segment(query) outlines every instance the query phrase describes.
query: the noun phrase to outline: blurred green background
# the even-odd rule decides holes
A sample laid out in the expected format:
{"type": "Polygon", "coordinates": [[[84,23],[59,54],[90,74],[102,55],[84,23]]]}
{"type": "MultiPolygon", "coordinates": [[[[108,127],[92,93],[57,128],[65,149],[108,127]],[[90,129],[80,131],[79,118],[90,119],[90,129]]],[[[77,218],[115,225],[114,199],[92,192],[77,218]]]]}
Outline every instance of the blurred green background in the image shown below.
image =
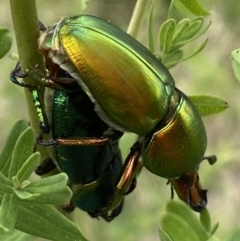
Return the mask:
{"type": "MultiPolygon", "coordinates": [[[[240,191],[238,185],[240,181],[240,165],[239,154],[240,142],[239,138],[240,108],[239,100],[240,92],[240,86],[233,74],[231,66],[231,51],[240,47],[240,30],[239,18],[240,2],[233,0],[199,0],[205,8],[213,12],[209,18],[212,22],[210,29],[200,41],[208,37],[209,41],[205,49],[195,57],[174,67],[171,71],[178,88],[188,95],[197,94],[209,94],[221,97],[229,103],[230,108],[222,113],[204,118],[204,122],[208,133],[208,146],[206,155],[217,154],[218,162],[213,166],[203,163],[200,169],[200,176],[203,187],[209,190],[208,195],[208,207],[214,223],[220,221],[220,226],[216,234],[220,239],[228,236],[228,233],[238,226],[240,219],[240,191]]],[[[126,197],[125,204],[122,214],[110,223],[100,220],[92,219],[85,213],[79,210],[74,213],[75,219],[85,235],[92,241],[110,240],[117,241],[123,240],[127,241],[134,240],[143,241],[158,240],[159,214],[163,209],[164,203],[170,199],[170,187],[166,185],[166,180],[155,176],[146,170],[143,170],[139,178],[137,187],[133,193],[126,197]]],[[[9,73],[16,64],[7,54],[0,62],[0,107],[1,111],[0,119],[1,125],[0,146],[3,146],[6,136],[14,122],[21,118],[28,118],[24,96],[22,89],[12,84],[9,80],[9,73]]],[[[92,0],[86,12],[107,19],[122,29],[126,30],[136,1],[130,0],[92,0]]],[[[47,26],[57,22],[61,17],[80,13],[81,1],[77,0],[68,1],[64,0],[37,1],[39,19],[47,26]]],[[[10,53],[17,53],[15,42],[10,10],[8,1],[0,0],[0,26],[9,28],[14,41],[10,53]]],[[[157,40],[158,28],[166,18],[169,1],[165,0],[155,0],[154,17],[155,40],[157,40]]],[[[147,36],[147,14],[138,36],[138,40],[146,45],[147,36]]],[[[123,152],[125,156],[131,144],[128,137],[122,140],[123,152]]],[[[198,46],[200,42],[189,45],[188,50],[191,51],[198,46]]],[[[190,15],[186,17],[194,17],[190,15]]]]}

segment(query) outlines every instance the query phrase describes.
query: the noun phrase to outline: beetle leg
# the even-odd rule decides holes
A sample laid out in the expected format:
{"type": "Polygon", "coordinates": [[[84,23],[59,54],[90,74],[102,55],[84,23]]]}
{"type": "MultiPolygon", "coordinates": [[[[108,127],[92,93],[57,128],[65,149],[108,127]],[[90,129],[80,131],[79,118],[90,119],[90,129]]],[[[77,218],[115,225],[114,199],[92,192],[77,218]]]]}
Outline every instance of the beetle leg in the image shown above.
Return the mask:
{"type": "Polygon", "coordinates": [[[54,73],[60,73],[60,76],[64,75],[62,73],[63,70],[57,65],[56,64],[56,69],[53,71],[51,71],[51,75],[50,76],[45,73],[37,66],[35,66],[35,68],[30,67],[26,69],[26,73],[30,76],[34,78],[44,85],[46,87],[63,91],[70,92],[76,91],[80,89],[80,87],[75,79],[70,76],[68,77],[63,77],[55,76],[56,74],[54,73]]]}
{"type": "Polygon", "coordinates": [[[40,145],[45,146],[66,145],[70,146],[89,145],[107,145],[112,143],[118,140],[117,138],[116,140],[106,137],[84,137],[76,139],[64,139],[60,138],[49,140],[45,140],[42,135],[43,134],[40,134],[37,139],[37,143],[40,145]]]}
{"type": "Polygon", "coordinates": [[[111,210],[110,216],[109,213],[104,213],[100,215],[105,221],[109,222],[113,220],[114,218],[120,214],[123,208],[124,203],[124,199],[122,199],[119,205],[113,210],[111,210]]]}
{"type": "Polygon", "coordinates": [[[115,192],[113,196],[109,202],[109,205],[105,208],[106,216],[105,214],[106,220],[114,217],[114,211],[117,207],[121,206],[121,203],[125,195],[132,191],[134,189],[136,181],[136,178],[140,172],[143,165],[141,161],[139,160],[140,158],[140,145],[137,141],[137,143],[135,143],[130,152],[124,163],[119,179],[119,182],[117,183],[115,192]]]}
{"type": "Polygon", "coordinates": [[[28,88],[31,93],[33,98],[33,102],[35,106],[37,113],[40,125],[40,129],[44,132],[42,133],[49,133],[49,126],[46,118],[43,112],[43,110],[39,99],[38,88],[22,82],[19,82],[17,78],[24,78],[28,76],[26,73],[21,72],[19,61],[16,66],[12,72],[10,74],[10,78],[12,82],[22,87],[28,88]]]}
{"type": "Polygon", "coordinates": [[[37,143],[44,146],[61,145],[77,146],[80,145],[106,145],[111,144],[119,140],[123,134],[122,132],[109,128],[104,132],[102,137],[83,137],[75,139],[55,138],[57,139],[48,140],[44,140],[42,133],[38,136],[37,141],[37,143]]]}
{"type": "Polygon", "coordinates": [[[63,206],[63,210],[69,213],[73,211],[75,208],[74,204],[70,201],[71,202],[69,202],[63,206]]]}
{"type": "Polygon", "coordinates": [[[35,173],[40,176],[44,175],[50,172],[56,168],[56,166],[51,158],[47,158],[43,160],[39,166],[35,169],[35,173]]]}
{"type": "Polygon", "coordinates": [[[48,140],[44,140],[44,139],[41,134],[40,134],[37,139],[37,143],[40,145],[44,146],[48,146],[65,145],[70,146],[89,145],[106,145],[110,144],[110,142],[109,138],[104,138],[106,137],[101,138],[89,137],[84,137],[76,139],[62,139],[60,138],[48,140]]]}
{"type": "Polygon", "coordinates": [[[24,78],[28,76],[26,73],[22,72],[21,71],[20,64],[18,61],[15,67],[11,72],[10,75],[10,79],[13,83],[22,87],[25,87],[31,89],[32,87],[32,86],[22,82],[19,82],[17,78],[24,78]]]}

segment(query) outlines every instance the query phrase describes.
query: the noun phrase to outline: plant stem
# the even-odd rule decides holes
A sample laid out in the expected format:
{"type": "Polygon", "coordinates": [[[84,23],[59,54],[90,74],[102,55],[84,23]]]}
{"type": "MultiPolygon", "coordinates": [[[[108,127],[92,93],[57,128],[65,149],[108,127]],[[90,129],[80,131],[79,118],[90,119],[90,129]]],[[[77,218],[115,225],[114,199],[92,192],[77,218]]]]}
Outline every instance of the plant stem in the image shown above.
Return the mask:
{"type": "Polygon", "coordinates": [[[127,32],[128,33],[135,38],[136,38],[142,21],[143,19],[144,13],[146,9],[147,5],[149,1],[150,0],[138,0],[135,6],[133,14],[131,19],[129,25],[127,32]]]}
{"type": "MultiPolygon", "coordinates": [[[[38,21],[35,2],[34,0],[28,1],[30,0],[10,0],[10,4],[12,16],[13,23],[16,37],[16,41],[18,49],[19,57],[20,64],[23,71],[28,67],[33,67],[37,64],[44,71],[44,63],[42,55],[39,53],[37,41],[39,36],[39,30],[38,21]]],[[[36,134],[39,134],[40,132],[37,113],[34,105],[32,100],[32,96],[31,92],[27,89],[25,89],[25,93],[28,109],[31,126],[36,134]]],[[[33,86],[39,86],[39,83],[33,78],[28,77],[23,79],[25,81],[33,86]]],[[[43,99],[44,87],[40,85],[39,90],[40,100],[43,104],[43,99]]],[[[41,152],[42,157],[47,156],[46,148],[37,147],[41,152]]]]}

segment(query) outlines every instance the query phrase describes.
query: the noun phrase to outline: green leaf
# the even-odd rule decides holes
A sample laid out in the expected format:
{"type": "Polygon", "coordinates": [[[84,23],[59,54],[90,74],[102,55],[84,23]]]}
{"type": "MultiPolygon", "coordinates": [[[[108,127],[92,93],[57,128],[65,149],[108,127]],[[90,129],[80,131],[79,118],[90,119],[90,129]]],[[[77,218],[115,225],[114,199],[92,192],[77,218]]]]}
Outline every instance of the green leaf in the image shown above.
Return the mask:
{"type": "Polygon", "coordinates": [[[31,193],[27,191],[19,189],[14,189],[14,192],[18,198],[25,201],[27,200],[31,200],[35,199],[41,195],[38,193],[31,193]]]}
{"type": "Polygon", "coordinates": [[[153,53],[155,52],[154,47],[154,43],[153,32],[152,27],[153,23],[152,25],[153,11],[153,5],[155,4],[151,3],[150,11],[148,19],[148,49],[153,53]]]}
{"type": "Polygon", "coordinates": [[[12,38],[10,37],[8,29],[4,28],[0,28],[0,59],[5,56],[8,51],[10,50],[12,43],[12,38]]]}
{"type": "Polygon", "coordinates": [[[17,208],[17,199],[15,195],[13,194],[5,194],[2,201],[0,209],[0,230],[2,230],[5,232],[13,232],[14,228],[17,218],[18,209],[17,208]]]}
{"type": "Polygon", "coordinates": [[[211,227],[211,218],[209,213],[207,209],[208,208],[204,208],[202,212],[200,214],[200,221],[202,225],[205,229],[206,231],[210,233],[211,227]]]}
{"type": "Polygon", "coordinates": [[[19,209],[17,222],[15,228],[23,232],[28,233],[35,236],[44,238],[49,239],[55,241],[87,241],[87,240],[75,224],[69,220],[58,211],[53,206],[49,205],[42,205],[31,203],[31,204],[23,202],[19,202],[19,209]]]}
{"type": "Polygon", "coordinates": [[[210,235],[207,234],[201,225],[199,221],[196,216],[190,208],[189,206],[188,206],[184,203],[180,201],[169,201],[166,206],[166,211],[168,211],[170,213],[174,213],[174,214],[179,216],[180,217],[187,223],[188,223],[190,229],[195,231],[194,232],[199,238],[200,236],[200,240],[206,240],[210,235]]]}
{"type": "Polygon", "coordinates": [[[232,58],[232,66],[235,76],[239,82],[240,80],[240,49],[237,49],[231,52],[232,58]]]}
{"type": "Polygon", "coordinates": [[[0,192],[4,193],[8,193],[9,194],[13,193],[13,184],[8,178],[4,176],[2,172],[0,172],[0,192]]]}
{"type": "Polygon", "coordinates": [[[164,212],[166,213],[162,213],[160,217],[161,227],[174,241],[201,241],[200,237],[196,234],[194,229],[189,225],[189,222],[187,222],[181,217],[171,212],[164,212]]]}
{"type": "Polygon", "coordinates": [[[174,4],[174,0],[171,0],[168,10],[167,19],[169,19],[173,18],[174,10],[174,6],[175,8],[174,4]]]}
{"type": "Polygon", "coordinates": [[[72,194],[71,189],[68,187],[67,186],[64,190],[60,191],[57,193],[56,191],[52,193],[40,193],[39,196],[33,196],[33,198],[26,200],[32,203],[45,204],[62,205],[67,203],[70,201],[72,194]]]}
{"type": "Polygon", "coordinates": [[[174,43],[172,44],[180,42],[181,39],[183,39],[183,34],[184,36],[185,31],[188,27],[190,23],[190,20],[188,19],[182,19],[178,24],[177,22],[176,28],[173,39],[172,43],[174,43]]]}
{"type": "Polygon", "coordinates": [[[182,59],[181,62],[184,61],[185,61],[193,57],[202,51],[206,45],[208,41],[208,39],[206,39],[199,48],[199,49],[195,51],[197,52],[195,52],[189,56],[182,59]]]}
{"type": "Polygon", "coordinates": [[[10,234],[1,234],[1,236],[2,240],[7,241],[32,241],[36,239],[37,238],[33,236],[22,232],[17,230],[14,230],[14,232],[10,234]]]}
{"type": "Polygon", "coordinates": [[[197,109],[201,116],[207,116],[205,115],[215,114],[223,111],[227,108],[229,107],[228,103],[225,101],[217,97],[206,95],[191,95],[193,96],[188,96],[189,98],[193,103],[197,109]]]}
{"type": "Polygon", "coordinates": [[[17,179],[18,177],[19,182],[21,182],[28,179],[32,173],[39,165],[41,160],[41,156],[39,152],[35,152],[37,153],[33,153],[25,162],[21,167],[17,174],[17,179]]]}
{"type": "Polygon", "coordinates": [[[203,31],[199,31],[199,32],[195,34],[195,36],[189,39],[181,41],[182,42],[177,42],[172,44],[171,49],[171,50],[178,49],[182,47],[188,43],[189,43],[195,40],[204,34],[209,28],[211,24],[211,20],[207,26],[206,24],[206,27],[201,30],[203,31]]]}
{"type": "Polygon", "coordinates": [[[200,30],[202,27],[204,22],[204,18],[203,17],[200,17],[193,19],[190,23],[188,27],[186,28],[184,36],[186,39],[190,39],[194,37],[200,30]]]}
{"type": "Polygon", "coordinates": [[[196,0],[179,0],[179,2],[185,6],[183,7],[185,7],[193,14],[197,16],[205,16],[209,15],[209,12],[202,7],[196,0]]]}
{"type": "Polygon", "coordinates": [[[174,33],[176,27],[176,23],[175,19],[167,19],[161,26],[159,32],[159,36],[160,50],[161,50],[163,54],[168,52],[170,49],[174,33]]]}
{"type": "MultiPolygon", "coordinates": [[[[187,25],[187,22],[183,22],[180,26],[181,28],[181,30],[178,30],[178,34],[174,37],[173,43],[176,43],[185,41],[189,39],[191,39],[199,32],[202,27],[204,20],[203,18],[196,18],[191,21],[190,20],[187,25]],[[184,24],[185,23],[185,25],[181,25],[184,24]]],[[[178,24],[177,27],[178,29],[178,24]]]]}
{"type": "Polygon", "coordinates": [[[33,131],[31,127],[28,127],[20,136],[17,141],[12,155],[12,159],[9,172],[9,178],[13,177],[13,176],[17,175],[18,171],[20,170],[22,166],[25,162],[30,156],[33,152],[34,144],[35,140],[33,131]]]}
{"type": "Polygon", "coordinates": [[[20,60],[19,59],[19,57],[17,53],[11,53],[9,56],[10,59],[16,61],[20,60]]]}
{"type": "Polygon", "coordinates": [[[20,135],[29,125],[27,121],[25,120],[20,120],[16,122],[12,128],[8,136],[4,146],[1,153],[0,158],[0,171],[2,171],[5,176],[8,176],[8,174],[11,158],[14,147],[17,140],[20,135]]]}
{"type": "Polygon", "coordinates": [[[50,194],[53,190],[57,190],[60,191],[66,187],[68,181],[68,177],[67,174],[62,172],[62,173],[44,178],[40,179],[36,181],[31,182],[31,184],[25,189],[28,190],[30,192],[35,192],[33,191],[37,188],[38,191],[49,192],[50,194]]]}
{"type": "Polygon", "coordinates": [[[25,191],[32,194],[38,194],[38,195],[30,197],[29,195],[29,201],[36,203],[49,204],[56,204],[54,205],[66,204],[71,198],[72,194],[71,190],[67,185],[68,180],[68,176],[64,173],[59,173],[59,174],[52,176],[47,177],[33,182],[28,185],[24,190],[25,191]]]}
{"type": "Polygon", "coordinates": [[[169,69],[176,65],[177,63],[181,62],[181,60],[183,56],[183,51],[181,50],[176,50],[169,52],[167,55],[166,54],[162,60],[162,63],[169,69]]]}
{"type": "Polygon", "coordinates": [[[161,241],[175,241],[167,234],[169,233],[166,233],[163,229],[159,229],[159,236],[161,241]]]}
{"type": "Polygon", "coordinates": [[[216,232],[219,226],[219,222],[216,223],[216,225],[215,223],[211,229],[211,233],[210,231],[211,235],[212,235],[216,232]]]}

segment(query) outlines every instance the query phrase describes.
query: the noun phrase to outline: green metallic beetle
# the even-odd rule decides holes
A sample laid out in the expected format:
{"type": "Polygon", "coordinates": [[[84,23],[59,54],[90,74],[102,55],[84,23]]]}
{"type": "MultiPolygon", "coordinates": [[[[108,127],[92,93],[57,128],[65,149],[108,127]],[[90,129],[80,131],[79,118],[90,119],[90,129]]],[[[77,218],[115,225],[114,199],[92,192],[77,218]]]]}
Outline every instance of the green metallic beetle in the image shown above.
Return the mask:
{"type": "MultiPolygon", "coordinates": [[[[136,133],[139,137],[130,154],[134,160],[141,159],[145,167],[154,174],[169,179],[173,187],[183,186],[179,183],[184,181],[186,193],[191,192],[191,187],[201,190],[196,177],[198,167],[202,160],[207,146],[207,139],[205,129],[201,117],[192,103],[181,91],[176,88],[172,76],[163,64],[146,48],[128,34],[106,21],[89,15],[77,15],[63,19],[57,24],[43,33],[39,41],[39,47],[42,53],[70,74],[79,84],[93,102],[97,115],[114,129],[121,131],[128,131],[136,133]],[[192,177],[186,179],[180,177],[189,175],[192,177]]],[[[192,205],[188,198],[182,197],[193,206],[200,206],[199,210],[205,206],[206,201],[192,205]]],[[[206,199],[205,195],[200,195],[200,200],[206,199]]]]}
{"type": "Polygon", "coordinates": [[[124,131],[130,131],[140,135],[145,135],[155,127],[162,118],[167,115],[170,100],[174,90],[174,81],[167,69],[142,45],[123,31],[105,21],[95,17],[86,15],[69,17],[61,21],[54,27],[42,34],[39,41],[40,49],[49,49],[51,58],[62,68],[67,70],[71,76],[77,79],[82,87],[92,100],[95,105],[95,110],[104,121],[115,128],[124,131]],[[52,46],[46,45],[46,38],[52,38],[52,46]]]}
{"type": "MultiPolygon", "coordinates": [[[[18,65],[11,74],[11,79],[13,83],[29,89],[32,93],[35,106],[39,116],[40,126],[43,132],[37,139],[38,144],[50,147],[49,150],[51,157],[43,161],[41,165],[34,171],[39,175],[43,175],[49,172],[55,168],[54,162],[59,166],[60,170],[66,173],[69,178],[69,184],[73,191],[73,196],[70,203],[65,205],[65,209],[70,211],[76,206],[87,212],[92,217],[101,217],[108,221],[110,221],[120,214],[123,206],[124,197],[134,189],[136,184],[136,177],[142,166],[136,160],[134,164],[130,158],[126,159],[123,167],[122,162],[121,153],[118,146],[118,141],[113,142],[101,136],[108,127],[95,113],[92,103],[85,93],[67,73],[59,68],[49,61],[47,65],[50,71],[50,77],[60,84],[58,87],[54,82],[48,83],[48,87],[45,91],[44,103],[45,111],[43,109],[39,101],[37,88],[31,86],[18,81],[17,78],[24,78],[26,74],[19,73],[20,69],[18,65]],[[62,89],[61,84],[61,80],[68,81],[68,91],[62,89]],[[50,133],[52,139],[48,140],[43,138],[43,134],[50,133]],[[75,91],[71,91],[72,87],[75,91]]],[[[40,72],[28,72],[36,76],[40,72]]]]}

